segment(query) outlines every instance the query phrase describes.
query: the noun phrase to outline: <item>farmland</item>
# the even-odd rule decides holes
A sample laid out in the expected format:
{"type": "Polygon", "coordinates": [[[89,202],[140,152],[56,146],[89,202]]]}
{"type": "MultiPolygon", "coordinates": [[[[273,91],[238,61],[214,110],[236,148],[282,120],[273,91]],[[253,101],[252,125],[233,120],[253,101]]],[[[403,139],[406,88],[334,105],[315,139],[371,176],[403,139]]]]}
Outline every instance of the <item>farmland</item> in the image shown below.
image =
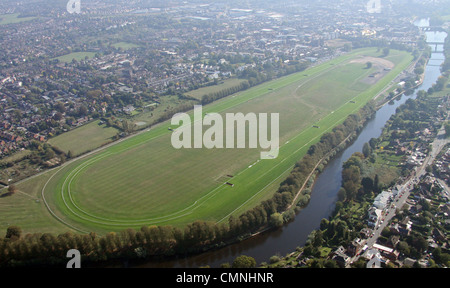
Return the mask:
{"type": "MultiPolygon", "coordinates": [[[[129,228],[138,228],[144,225],[169,225],[181,226],[199,219],[221,222],[226,220],[231,214],[237,215],[270,197],[288,174],[294,165],[321,136],[343,121],[348,115],[355,112],[386,87],[412,61],[412,56],[404,52],[393,51],[384,59],[395,67],[374,83],[367,81],[372,74],[385,68],[375,64],[369,70],[363,61],[351,61],[373,57],[378,58],[382,54],[374,49],[362,49],[351,53],[302,72],[271,81],[203,107],[203,113],[280,113],[280,149],[278,158],[270,160],[259,160],[259,149],[174,149],[171,145],[169,128],[173,128],[168,121],[114,145],[72,162],[58,169],[18,184],[20,191],[47,202],[46,207],[53,215],[48,214],[48,226],[59,220],[57,227],[63,226],[83,232],[91,231],[104,232],[129,228]],[[232,182],[234,186],[229,186],[224,182],[232,182]]],[[[17,220],[15,224],[27,227],[32,226],[29,218],[24,225],[17,220]]],[[[40,200],[40,211],[44,213],[43,204],[40,200]]]]}

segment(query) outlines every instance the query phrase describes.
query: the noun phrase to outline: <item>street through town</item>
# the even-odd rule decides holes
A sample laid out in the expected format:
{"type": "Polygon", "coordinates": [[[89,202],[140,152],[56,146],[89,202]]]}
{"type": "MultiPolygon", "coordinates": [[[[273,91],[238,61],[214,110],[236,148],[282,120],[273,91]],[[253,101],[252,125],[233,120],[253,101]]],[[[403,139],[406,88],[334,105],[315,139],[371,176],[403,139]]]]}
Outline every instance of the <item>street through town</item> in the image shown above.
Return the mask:
{"type": "MultiPolygon", "coordinates": [[[[414,185],[418,183],[419,179],[426,174],[426,167],[431,165],[442,149],[450,140],[446,138],[444,126],[438,132],[437,137],[431,145],[431,151],[420,166],[416,167],[409,177],[405,179],[404,183],[398,186],[398,193],[391,203],[382,213],[382,219],[379,225],[374,228],[373,232],[366,242],[366,250],[370,250],[376,243],[384,228],[389,225],[391,220],[396,214],[397,209],[401,209],[406,202],[410,194],[411,189],[413,189],[414,185]]],[[[362,251],[360,254],[356,255],[351,259],[350,263],[356,262],[363,253],[362,251]]]]}

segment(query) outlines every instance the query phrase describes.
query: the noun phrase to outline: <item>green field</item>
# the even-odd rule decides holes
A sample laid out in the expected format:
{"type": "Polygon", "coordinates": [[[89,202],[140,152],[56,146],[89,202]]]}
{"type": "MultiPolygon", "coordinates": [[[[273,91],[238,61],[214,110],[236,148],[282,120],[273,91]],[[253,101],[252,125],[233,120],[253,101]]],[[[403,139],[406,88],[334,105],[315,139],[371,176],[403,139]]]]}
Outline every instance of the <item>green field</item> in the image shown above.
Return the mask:
{"type": "MultiPolygon", "coordinates": [[[[171,144],[170,122],[164,123],[108,148],[18,185],[21,191],[32,187],[36,197],[45,199],[53,217],[48,212],[48,224],[52,225],[56,218],[68,228],[82,232],[95,231],[100,233],[127,228],[138,228],[145,225],[172,225],[181,226],[199,219],[221,222],[226,220],[231,214],[237,215],[271,197],[296,163],[321,136],[343,121],[348,115],[357,111],[382,90],[404,69],[411,63],[412,56],[404,52],[392,51],[386,59],[395,64],[395,68],[376,83],[368,84],[366,80],[376,67],[366,70],[364,62],[349,62],[364,55],[375,57],[381,56],[375,49],[358,50],[308,70],[266,83],[203,107],[203,113],[280,113],[280,152],[278,158],[270,160],[259,160],[260,153],[259,149],[174,149],[171,144]],[[234,187],[226,186],[227,181],[232,182],[234,187]]],[[[26,228],[33,225],[29,222],[21,223],[17,220],[17,224],[26,228]]]]}
{"type": "Polygon", "coordinates": [[[96,53],[92,52],[76,52],[68,54],[59,57],[53,58],[59,60],[60,62],[69,63],[73,61],[74,60],[78,61],[85,60],[86,58],[90,59],[94,57],[96,53]]]}
{"type": "Polygon", "coordinates": [[[106,127],[105,124],[99,125],[99,120],[87,124],[75,129],[50,139],[48,141],[51,145],[60,149],[67,153],[70,150],[74,156],[80,155],[99,147],[112,141],[112,137],[116,135],[119,131],[115,128],[111,127],[106,127]]]}
{"type": "Polygon", "coordinates": [[[8,14],[0,15],[0,25],[12,24],[19,23],[36,19],[38,17],[19,17],[19,14],[17,13],[15,14],[8,14]]]}
{"type": "Polygon", "coordinates": [[[112,45],[112,46],[116,48],[122,48],[124,50],[128,50],[133,48],[137,48],[141,46],[132,43],[126,42],[119,42],[112,45]]]}

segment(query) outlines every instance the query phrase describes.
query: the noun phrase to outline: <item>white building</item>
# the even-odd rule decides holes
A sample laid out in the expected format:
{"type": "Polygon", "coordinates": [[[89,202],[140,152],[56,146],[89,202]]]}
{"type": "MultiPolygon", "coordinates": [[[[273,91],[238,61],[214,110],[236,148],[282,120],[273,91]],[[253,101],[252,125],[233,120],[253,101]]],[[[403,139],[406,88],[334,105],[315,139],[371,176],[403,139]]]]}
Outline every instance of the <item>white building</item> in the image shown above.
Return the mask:
{"type": "Polygon", "coordinates": [[[376,227],[380,223],[382,214],[382,210],[378,209],[375,207],[371,207],[368,212],[369,219],[368,222],[369,227],[373,227],[372,228],[376,227]]]}
{"type": "Polygon", "coordinates": [[[390,201],[392,194],[386,191],[384,191],[379,194],[379,196],[378,194],[374,201],[373,206],[377,208],[378,209],[382,210],[386,208],[389,201],[390,201]]]}

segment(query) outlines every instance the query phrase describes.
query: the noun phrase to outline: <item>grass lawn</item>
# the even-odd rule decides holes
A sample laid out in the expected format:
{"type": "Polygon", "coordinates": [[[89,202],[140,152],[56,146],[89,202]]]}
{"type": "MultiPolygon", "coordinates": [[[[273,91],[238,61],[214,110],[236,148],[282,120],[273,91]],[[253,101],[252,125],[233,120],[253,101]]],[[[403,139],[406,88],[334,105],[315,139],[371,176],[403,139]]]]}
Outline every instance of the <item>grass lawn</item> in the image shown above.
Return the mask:
{"type": "Polygon", "coordinates": [[[38,17],[19,17],[19,14],[17,13],[13,14],[6,14],[0,15],[0,25],[12,24],[19,23],[36,19],[38,17]]]}
{"type": "Polygon", "coordinates": [[[400,176],[401,170],[399,167],[399,165],[403,157],[395,155],[394,152],[386,151],[378,151],[377,154],[376,161],[373,165],[373,169],[372,173],[374,177],[374,175],[378,174],[380,183],[388,185],[394,180],[400,176]]]}
{"type": "Polygon", "coordinates": [[[343,121],[348,115],[357,111],[382,90],[411,62],[412,56],[406,53],[392,50],[390,56],[396,67],[386,76],[373,85],[362,82],[373,70],[365,68],[364,63],[350,63],[349,61],[363,55],[375,57],[381,55],[374,49],[362,49],[305,71],[266,83],[203,107],[203,113],[280,113],[280,153],[277,159],[259,161],[260,151],[256,149],[173,149],[170,140],[172,134],[168,129],[171,125],[167,122],[92,155],[68,164],[60,169],[41,187],[53,213],[68,223],[85,231],[95,231],[100,233],[127,228],[138,228],[145,225],[172,225],[181,226],[199,219],[219,222],[226,221],[230,215],[237,215],[271,197],[281,183],[290,172],[294,165],[321,136],[343,121]],[[234,187],[226,186],[225,181],[233,182],[234,187]],[[233,175],[233,179],[226,176],[233,175]]]}
{"type": "Polygon", "coordinates": [[[112,137],[116,135],[119,131],[115,128],[111,127],[106,127],[105,124],[99,125],[100,120],[97,120],[70,131],[57,136],[48,140],[51,145],[60,149],[66,152],[71,151],[75,155],[79,155],[97,148],[112,141],[112,137]]]}
{"type": "Polygon", "coordinates": [[[324,247],[320,248],[320,257],[326,257],[331,253],[332,249],[333,248],[327,247],[324,247]]]}
{"type": "Polygon", "coordinates": [[[141,46],[132,43],[126,42],[119,42],[111,45],[116,48],[122,48],[124,50],[128,50],[133,48],[137,48],[141,46]]]}
{"type": "Polygon", "coordinates": [[[68,54],[58,57],[57,57],[53,59],[57,59],[61,62],[69,63],[73,61],[74,60],[78,61],[85,60],[87,56],[88,58],[89,59],[94,57],[96,53],[92,52],[76,52],[68,54]]]}

